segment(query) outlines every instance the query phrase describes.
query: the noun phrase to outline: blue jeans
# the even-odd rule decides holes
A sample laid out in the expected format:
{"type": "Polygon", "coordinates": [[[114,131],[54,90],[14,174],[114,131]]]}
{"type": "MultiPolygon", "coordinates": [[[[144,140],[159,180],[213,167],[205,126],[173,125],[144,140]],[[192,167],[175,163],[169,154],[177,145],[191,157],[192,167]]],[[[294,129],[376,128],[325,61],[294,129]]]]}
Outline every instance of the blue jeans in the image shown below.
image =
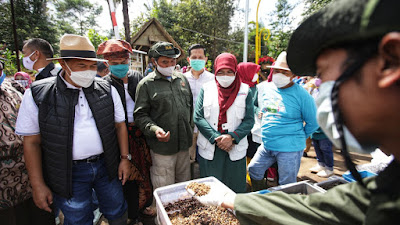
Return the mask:
{"type": "Polygon", "coordinates": [[[332,170],[333,170],[333,164],[334,160],[333,158],[332,143],[327,137],[326,139],[318,140],[313,139],[312,141],[314,146],[317,157],[318,163],[323,166],[325,166],[332,170]]]}
{"type": "Polygon", "coordinates": [[[264,145],[261,145],[258,149],[248,166],[248,169],[250,177],[255,180],[262,180],[264,177],[265,171],[270,167],[276,162],[278,163],[279,185],[297,182],[297,176],[300,166],[301,159],[303,154],[303,149],[295,152],[285,152],[271,151],[264,148],[264,145]]]}
{"type": "Polygon", "coordinates": [[[100,159],[99,161],[91,163],[82,162],[78,163],[73,163],[72,170],[72,192],[73,196],[69,199],[65,198],[53,193],[55,205],[63,212],[65,218],[64,221],[64,225],[93,225],[93,198],[92,194],[94,188],[98,201],[100,210],[108,220],[115,220],[123,216],[127,209],[127,205],[124,198],[121,181],[119,181],[117,177],[110,181],[106,170],[104,159],[100,159]]]}

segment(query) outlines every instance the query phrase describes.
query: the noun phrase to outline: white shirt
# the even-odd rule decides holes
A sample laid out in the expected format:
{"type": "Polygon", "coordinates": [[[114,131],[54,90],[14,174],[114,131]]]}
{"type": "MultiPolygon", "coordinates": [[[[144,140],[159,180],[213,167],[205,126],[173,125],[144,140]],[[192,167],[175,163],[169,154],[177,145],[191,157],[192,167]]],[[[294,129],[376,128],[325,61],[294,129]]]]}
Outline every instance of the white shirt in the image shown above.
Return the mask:
{"type": "Polygon", "coordinates": [[[196,79],[193,75],[191,71],[186,72],[184,75],[185,75],[189,82],[193,97],[193,103],[195,108],[197,98],[204,83],[208,83],[207,82],[215,79],[213,74],[204,69],[203,73],[201,74],[200,75],[198,79],[196,79]]]}
{"type": "MultiPolygon", "coordinates": [[[[79,88],[79,96],[78,103],[75,107],[74,134],[73,137],[73,146],[72,150],[73,160],[85,159],[91,156],[100,154],[104,152],[101,140],[94,118],[83,91],[79,88]]],[[[16,124],[16,134],[24,136],[28,136],[40,134],[38,114],[38,108],[33,98],[31,89],[26,89],[20,108],[16,124]]],[[[119,95],[116,89],[111,85],[111,93],[114,105],[114,109],[115,113],[114,117],[116,123],[125,122],[125,115],[123,106],[119,95]]],[[[74,89],[78,89],[64,80],[62,76],[61,77],[67,86],[67,88],[74,89]]]]}
{"type": "Polygon", "coordinates": [[[134,118],[133,113],[135,105],[135,103],[134,101],[129,94],[127,90],[128,88],[128,83],[124,83],[125,95],[127,111],[128,123],[130,123],[134,122],[134,118]]]}

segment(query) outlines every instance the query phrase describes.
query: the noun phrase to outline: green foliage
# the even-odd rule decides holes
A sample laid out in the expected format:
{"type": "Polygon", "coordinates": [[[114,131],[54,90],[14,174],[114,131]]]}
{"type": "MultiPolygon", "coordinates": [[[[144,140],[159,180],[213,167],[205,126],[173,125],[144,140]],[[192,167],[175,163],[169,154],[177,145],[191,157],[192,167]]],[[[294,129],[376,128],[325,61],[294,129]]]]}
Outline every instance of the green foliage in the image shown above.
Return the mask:
{"type": "Polygon", "coordinates": [[[8,48],[4,48],[6,49],[0,50],[0,56],[6,59],[4,62],[5,63],[3,72],[8,76],[13,75],[18,71],[16,64],[16,60],[17,58],[15,53],[9,49],[8,48]]]}
{"type": "Polygon", "coordinates": [[[290,15],[294,7],[293,5],[289,4],[288,0],[278,0],[276,4],[275,3],[276,11],[270,17],[275,19],[270,23],[271,27],[272,27],[271,32],[271,37],[268,43],[269,53],[268,55],[274,58],[276,58],[282,51],[286,51],[293,29],[291,26],[293,19],[290,15]]]}
{"type": "Polygon", "coordinates": [[[56,9],[57,19],[58,17],[57,23],[59,27],[62,32],[62,34],[67,33],[76,33],[80,35],[85,35],[90,28],[93,29],[97,27],[96,18],[99,14],[100,15],[103,9],[102,6],[100,6],[93,4],[88,0],[59,0],[53,2],[56,9]]]}
{"type": "Polygon", "coordinates": [[[306,18],[313,14],[315,12],[322,8],[331,2],[333,1],[331,0],[305,0],[306,8],[305,6],[305,11],[303,12],[303,16],[306,18]]]}
{"type": "Polygon", "coordinates": [[[108,37],[104,36],[103,36],[99,34],[93,29],[89,29],[87,36],[90,40],[94,46],[97,52],[97,50],[98,46],[103,42],[108,40],[108,37]]]}
{"type": "MultiPolygon", "coordinates": [[[[18,45],[21,50],[24,42],[22,41],[32,38],[42,38],[53,44],[58,42],[57,32],[57,28],[47,10],[46,2],[42,0],[14,0],[15,18],[17,30],[18,45]]],[[[12,25],[10,1],[0,1],[0,44],[5,44],[8,49],[12,51],[15,51],[14,39],[12,25]]],[[[52,46],[57,50],[57,46],[52,46]]]]}
{"type": "Polygon", "coordinates": [[[238,56],[240,51],[237,51],[238,48],[244,49],[240,44],[227,41],[225,40],[243,41],[243,34],[235,33],[231,32],[230,22],[236,7],[234,0],[183,0],[177,1],[157,0],[153,0],[153,7],[148,17],[156,17],[171,35],[181,46],[186,51],[192,44],[199,43],[206,47],[209,60],[213,61],[218,54],[227,51],[234,53],[238,56]]]}

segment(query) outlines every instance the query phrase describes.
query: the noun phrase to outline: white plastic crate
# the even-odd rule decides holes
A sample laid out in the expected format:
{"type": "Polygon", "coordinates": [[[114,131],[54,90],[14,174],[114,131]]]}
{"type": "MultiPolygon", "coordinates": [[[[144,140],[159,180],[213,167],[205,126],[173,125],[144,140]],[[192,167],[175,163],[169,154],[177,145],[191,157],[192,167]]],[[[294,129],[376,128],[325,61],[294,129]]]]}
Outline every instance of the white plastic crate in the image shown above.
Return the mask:
{"type": "Polygon", "coordinates": [[[157,219],[160,225],[172,225],[167,213],[163,205],[168,203],[183,199],[189,198],[193,197],[186,191],[185,187],[192,182],[196,182],[200,183],[209,182],[213,183],[214,187],[225,189],[230,192],[235,193],[221,182],[214,177],[205,177],[207,178],[202,178],[188,181],[175,184],[163,187],[157,188],[154,192],[154,196],[156,201],[157,211],[157,219]]]}
{"type": "Polygon", "coordinates": [[[303,181],[279,186],[270,188],[268,190],[272,192],[277,191],[282,191],[286,193],[293,194],[304,194],[306,195],[314,193],[324,193],[327,191],[320,187],[310,184],[308,180],[307,181],[303,181]]]}

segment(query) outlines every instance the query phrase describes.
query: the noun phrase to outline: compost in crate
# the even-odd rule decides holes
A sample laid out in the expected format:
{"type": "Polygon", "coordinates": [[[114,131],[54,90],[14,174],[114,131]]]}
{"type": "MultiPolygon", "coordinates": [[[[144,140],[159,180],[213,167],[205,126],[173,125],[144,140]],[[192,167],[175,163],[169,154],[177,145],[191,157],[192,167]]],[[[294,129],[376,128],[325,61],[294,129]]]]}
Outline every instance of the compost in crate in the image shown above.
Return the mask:
{"type": "Polygon", "coordinates": [[[228,224],[233,225],[240,224],[236,217],[234,216],[232,212],[224,208],[220,207],[212,206],[208,206],[204,205],[194,198],[188,198],[186,199],[182,199],[175,202],[169,203],[164,205],[164,208],[167,212],[169,218],[172,224],[174,225],[209,224],[228,224]]]}

